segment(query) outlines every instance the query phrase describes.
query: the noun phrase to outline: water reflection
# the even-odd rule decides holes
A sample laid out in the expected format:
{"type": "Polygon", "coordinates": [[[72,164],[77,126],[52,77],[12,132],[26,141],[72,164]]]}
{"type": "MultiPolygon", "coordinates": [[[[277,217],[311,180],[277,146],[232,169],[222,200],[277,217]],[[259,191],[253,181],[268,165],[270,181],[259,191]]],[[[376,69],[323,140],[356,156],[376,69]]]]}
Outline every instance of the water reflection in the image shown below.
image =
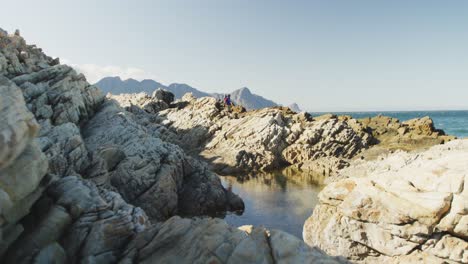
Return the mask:
{"type": "Polygon", "coordinates": [[[304,173],[289,169],[281,172],[262,174],[241,178],[226,176],[221,177],[224,186],[241,196],[245,204],[245,210],[242,215],[230,214],[223,216],[228,223],[234,226],[239,226],[249,224],[258,226],[262,225],[270,229],[280,229],[288,232],[302,239],[302,229],[304,221],[309,217],[318,201],[317,194],[322,188],[320,184],[323,180],[323,176],[304,173]]]}

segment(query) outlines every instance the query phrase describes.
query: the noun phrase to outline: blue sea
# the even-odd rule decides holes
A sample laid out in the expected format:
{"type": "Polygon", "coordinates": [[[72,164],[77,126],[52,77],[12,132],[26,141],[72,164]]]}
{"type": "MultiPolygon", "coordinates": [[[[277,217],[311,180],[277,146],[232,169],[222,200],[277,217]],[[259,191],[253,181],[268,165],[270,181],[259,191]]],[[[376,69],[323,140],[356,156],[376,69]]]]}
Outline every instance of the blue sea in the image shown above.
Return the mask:
{"type": "MultiPolygon", "coordinates": [[[[349,115],[357,119],[376,116],[380,114],[383,115],[392,117],[397,118],[401,121],[405,121],[410,119],[423,117],[428,116],[433,120],[436,128],[444,130],[446,134],[456,136],[462,138],[468,137],[468,110],[462,110],[458,111],[394,111],[372,112],[333,112],[333,114],[340,115],[349,115]]],[[[311,112],[312,115],[315,116],[324,114],[325,113],[311,112]]]]}

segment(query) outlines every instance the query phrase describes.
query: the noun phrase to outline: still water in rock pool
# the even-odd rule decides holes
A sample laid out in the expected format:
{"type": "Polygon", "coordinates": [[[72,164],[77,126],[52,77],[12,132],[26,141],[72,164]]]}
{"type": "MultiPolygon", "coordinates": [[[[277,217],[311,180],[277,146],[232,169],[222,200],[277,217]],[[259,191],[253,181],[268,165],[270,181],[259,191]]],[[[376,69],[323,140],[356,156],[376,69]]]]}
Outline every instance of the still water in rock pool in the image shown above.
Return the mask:
{"type": "Polygon", "coordinates": [[[242,180],[235,177],[224,176],[220,178],[226,188],[230,188],[244,200],[245,206],[245,210],[241,216],[230,212],[224,217],[227,223],[237,227],[244,225],[264,226],[268,229],[279,229],[290,233],[302,239],[302,230],[305,220],[311,215],[314,208],[318,201],[317,195],[322,188],[317,182],[317,177],[303,173],[281,172],[276,173],[260,174],[242,180]]]}

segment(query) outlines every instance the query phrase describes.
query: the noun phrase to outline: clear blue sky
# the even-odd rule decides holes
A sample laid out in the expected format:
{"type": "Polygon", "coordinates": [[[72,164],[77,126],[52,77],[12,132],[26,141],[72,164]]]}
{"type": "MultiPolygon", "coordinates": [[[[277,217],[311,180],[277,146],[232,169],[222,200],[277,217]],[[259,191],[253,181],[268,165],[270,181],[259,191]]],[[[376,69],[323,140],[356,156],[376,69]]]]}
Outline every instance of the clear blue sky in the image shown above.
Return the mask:
{"type": "Polygon", "coordinates": [[[468,1],[381,1],[375,0],[363,1],[335,0],[313,1],[198,0],[144,1],[71,1],[57,0],[53,1],[7,1],[1,5],[0,27],[10,31],[19,28],[27,41],[43,48],[48,54],[59,57],[88,73],[91,81],[103,75],[121,74],[125,77],[153,78],[166,84],[173,82],[186,83],[206,91],[227,92],[246,86],[261,95],[283,104],[297,102],[305,109],[315,111],[366,110],[458,109],[468,109],[468,1]]]}

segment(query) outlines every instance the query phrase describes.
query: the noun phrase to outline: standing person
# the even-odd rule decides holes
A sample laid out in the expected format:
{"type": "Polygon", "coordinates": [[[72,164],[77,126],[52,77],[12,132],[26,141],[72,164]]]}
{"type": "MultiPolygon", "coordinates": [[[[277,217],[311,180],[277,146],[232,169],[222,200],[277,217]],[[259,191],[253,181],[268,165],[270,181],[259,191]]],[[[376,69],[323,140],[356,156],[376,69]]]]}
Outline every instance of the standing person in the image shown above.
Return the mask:
{"type": "Polygon", "coordinates": [[[230,94],[226,95],[225,99],[225,103],[229,112],[231,109],[231,103],[230,94]]]}

